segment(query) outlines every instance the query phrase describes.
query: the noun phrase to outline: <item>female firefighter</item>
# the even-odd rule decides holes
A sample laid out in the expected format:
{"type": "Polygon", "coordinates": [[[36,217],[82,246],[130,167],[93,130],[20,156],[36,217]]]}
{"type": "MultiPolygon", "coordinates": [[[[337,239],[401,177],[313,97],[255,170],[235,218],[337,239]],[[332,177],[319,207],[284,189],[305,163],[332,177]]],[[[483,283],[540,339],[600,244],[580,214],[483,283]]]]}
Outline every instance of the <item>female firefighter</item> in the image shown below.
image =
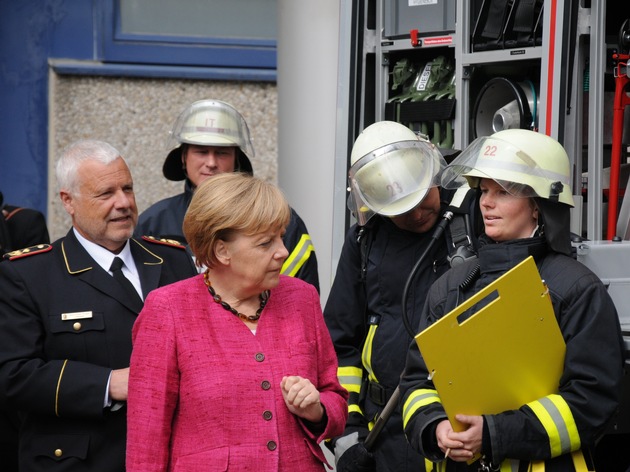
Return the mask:
{"type": "Polygon", "coordinates": [[[530,255],[534,257],[539,272],[549,289],[552,305],[566,345],[566,354],[558,391],[509,411],[478,416],[457,415],[456,419],[468,428],[456,433],[447,418],[438,392],[429,377],[426,365],[415,342],[410,348],[401,382],[401,405],[405,433],[412,447],[433,461],[444,461],[437,470],[452,471],[493,470],[510,471],[533,470],[556,471],[587,470],[591,451],[617,407],[623,370],[622,338],[617,313],[604,285],[590,270],[570,256],[569,210],[573,205],[568,157],[561,144],[546,135],[526,130],[506,130],[476,140],[445,170],[441,182],[445,188],[465,181],[479,192],[479,203],[485,229],[480,239],[479,258],[453,268],[432,286],[422,314],[421,329],[427,327],[530,255]]]}

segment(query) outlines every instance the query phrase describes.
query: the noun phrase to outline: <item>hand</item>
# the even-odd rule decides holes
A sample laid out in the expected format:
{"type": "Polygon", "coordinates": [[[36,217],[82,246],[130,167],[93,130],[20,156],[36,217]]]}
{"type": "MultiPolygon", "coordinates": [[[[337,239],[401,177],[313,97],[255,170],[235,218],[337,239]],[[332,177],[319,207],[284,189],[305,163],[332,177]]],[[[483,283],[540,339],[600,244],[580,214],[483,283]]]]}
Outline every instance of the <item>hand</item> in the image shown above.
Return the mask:
{"type": "Polygon", "coordinates": [[[282,378],[281,387],[284,400],[290,412],[310,422],[317,423],[323,419],[324,409],[320,402],[320,396],[319,392],[309,380],[298,376],[288,376],[282,378]]]}
{"type": "Polygon", "coordinates": [[[336,464],[336,472],[376,472],[376,464],[372,453],[367,450],[363,442],[358,442],[346,450],[339,458],[336,464]]]}
{"type": "Polygon", "coordinates": [[[109,387],[109,394],[111,399],[115,401],[127,401],[128,391],[129,368],[122,369],[112,370],[109,387]]]}
{"type": "Polygon", "coordinates": [[[483,416],[456,415],[457,421],[468,426],[465,431],[459,432],[454,432],[450,423],[448,420],[444,420],[439,423],[436,429],[436,437],[440,448],[452,460],[458,462],[462,462],[467,461],[481,452],[483,428],[483,416]]]}

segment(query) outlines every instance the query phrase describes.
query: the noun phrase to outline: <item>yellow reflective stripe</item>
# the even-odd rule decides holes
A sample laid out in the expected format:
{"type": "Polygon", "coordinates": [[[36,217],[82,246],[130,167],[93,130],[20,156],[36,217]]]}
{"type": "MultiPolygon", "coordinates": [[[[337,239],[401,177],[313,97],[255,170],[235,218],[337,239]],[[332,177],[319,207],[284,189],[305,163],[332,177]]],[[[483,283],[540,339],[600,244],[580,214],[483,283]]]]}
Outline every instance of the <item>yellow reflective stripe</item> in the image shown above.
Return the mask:
{"type": "Polygon", "coordinates": [[[356,393],[360,393],[361,384],[362,380],[362,371],[359,367],[350,366],[348,367],[338,367],[337,373],[339,382],[344,388],[350,392],[356,393]]]}
{"type": "Polygon", "coordinates": [[[434,463],[430,461],[425,458],[424,461],[424,465],[425,469],[424,470],[428,472],[446,472],[446,466],[447,462],[445,461],[434,463]]]}
{"type": "MultiPolygon", "coordinates": [[[[571,453],[574,466],[575,472],[589,472],[584,456],[581,450],[578,450],[571,453]]],[[[537,461],[530,464],[529,472],[545,472],[545,461],[537,461]]],[[[501,468],[501,472],[503,472],[503,468],[501,468]]]]}
{"type": "Polygon", "coordinates": [[[303,234],[298,243],[285,261],[281,269],[282,275],[295,276],[309,258],[314,249],[311,238],[308,234],[303,234]]]}
{"type": "Polygon", "coordinates": [[[351,413],[357,413],[363,416],[363,413],[359,405],[355,404],[349,404],[348,407],[348,412],[351,413]]]}
{"type": "Polygon", "coordinates": [[[520,462],[519,460],[507,459],[508,460],[504,460],[500,467],[500,472],[518,472],[520,462]]]}
{"type": "Polygon", "coordinates": [[[362,377],[362,370],[360,367],[352,366],[339,366],[337,370],[338,375],[339,377],[346,376],[362,377]]]}
{"type": "Polygon", "coordinates": [[[363,349],[362,354],[362,363],[368,374],[368,379],[374,382],[378,382],[374,374],[371,364],[371,358],[373,341],[375,334],[378,325],[372,324],[369,329],[363,349]]]}
{"type": "Polygon", "coordinates": [[[579,449],[581,445],[580,439],[576,424],[570,409],[566,402],[560,395],[554,394],[535,401],[528,404],[541,423],[548,434],[551,456],[556,457],[579,449]]]}
{"type": "Polygon", "coordinates": [[[436,390],[430,389],[420,389],[411,393],[405,402],[403,409],[403,427],[406,427],[409,420],[418,409],[426,405],[433,403],[441,403],[441,401],[436,390]]]}
{"type": "Polygon", "coordinates": [[[575,472],[588,472],[588,468],[583,454],[581,450],[577,450],[579,451],[574,451],[572,454],[572,458],[575,469],[575,472]]]}

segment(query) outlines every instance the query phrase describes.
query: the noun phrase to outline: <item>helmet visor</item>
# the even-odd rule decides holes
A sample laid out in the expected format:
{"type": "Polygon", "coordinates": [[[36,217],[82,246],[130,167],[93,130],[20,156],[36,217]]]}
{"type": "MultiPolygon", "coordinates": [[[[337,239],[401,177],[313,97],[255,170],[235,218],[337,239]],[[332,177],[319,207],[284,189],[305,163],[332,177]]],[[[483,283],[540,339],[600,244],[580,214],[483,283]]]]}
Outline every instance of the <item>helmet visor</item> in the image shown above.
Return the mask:
{"type": "Polygon", "coordinates": [[[226,103],[216,100],[203,100],[194,103],[179,116],[170,132],[167,144],[167,149],[173,149],[183,143],[205,146],[237,146],[250,158],[254,158],[254,150],[251,142],[249,129],[243,117],[236,110],[226,103]]]}
{"type": "Polygon", "coordinates": [[[569,185],[564,175],[541,168],[535,159],[521,149],[506,141],[491,137],[476,138],[442,173],[441,184],[444,188],[455,189],[467,184],[474,188],[478,188],[480,179],[485,178],[494,180],[510,194],[517,197],[542,197],[548,199],[562,191],[562,185],[569,185]]]}
{"type": "Polygon", "coordinates": [[[358,159],[349,171],[349,190],[348,206],[362,226],[376,213],[386,216],[400,215],[412,209],[422,201],[430,188],[438,185],[440,174],[445,165],[445,161],[437,150],[428,142],[413,140],[415,141],[401,141],[383,146],[358,159]]]}

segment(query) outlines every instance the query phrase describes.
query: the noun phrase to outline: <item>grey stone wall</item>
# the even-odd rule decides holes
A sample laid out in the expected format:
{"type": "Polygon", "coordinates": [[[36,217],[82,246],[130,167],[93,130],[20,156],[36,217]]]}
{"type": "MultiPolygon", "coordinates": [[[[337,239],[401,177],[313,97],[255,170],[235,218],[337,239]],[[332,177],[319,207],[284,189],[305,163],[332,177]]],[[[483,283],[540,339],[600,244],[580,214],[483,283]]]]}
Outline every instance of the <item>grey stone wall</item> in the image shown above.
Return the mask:
{"type": "Polygon", "coordinates": [[[60,202],[54,172],[56,158],[63,148],[79,139],[96,139],[106,141],[119,150],[129,165],[134,181],[135,194],[139,213],[158,200],[182,192],[184,183],[167,181],[162,174],[162,165],[167,153],[166,145],[169,131],[176,118],[187,105],[197,100],[209,98],[223,100],[235,106],[243,115],[249,125],[256,156],[252,161],[255,175],[277,184],[277,91],[275,83],[230,82],[71,76],[51,74],[49,132],[49,199],[48,222],[52,241],[68,232],[71,221],[60,202]]]}

